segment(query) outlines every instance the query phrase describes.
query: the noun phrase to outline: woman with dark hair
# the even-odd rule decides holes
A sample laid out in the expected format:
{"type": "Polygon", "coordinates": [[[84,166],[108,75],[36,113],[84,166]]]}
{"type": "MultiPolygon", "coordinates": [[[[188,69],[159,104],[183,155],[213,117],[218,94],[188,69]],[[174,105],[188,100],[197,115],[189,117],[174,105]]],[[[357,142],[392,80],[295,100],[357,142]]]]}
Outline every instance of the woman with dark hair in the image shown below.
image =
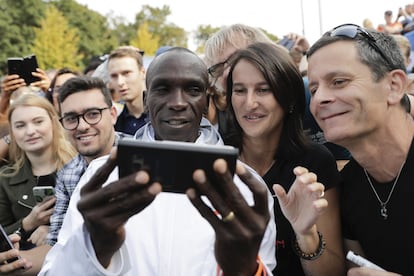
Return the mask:
{"type": "Polygon", "coordinates": [[[71,69],[67,68],[60,68],[56,73],[50,84],[50,86],[46,94],[46,98],[48,99],[50,103],[52,103],[59,115],[59,107],[58,100],[59,88],[69,79],[78,76],[80,76],[80,73],[71,69]]]}
{"type": "Polygon", "coordinates": [[[278,199],[274,205],[275,218],[277,226],[276,254],[277,266],[273,273],[277,275],[344,275],[344,255],[341,240],[338,186],[339,178],[335,160],[330,152],[323,146],[309,141],[303,130],[302,122],[306,106],[304,87],[301,75],[286,49],[272,43],[254,43],[246,48],[236,51],[229,60],[230,67],[227,79],[227,101],[230,111],[234,115],[235,131],[231,134],[230,144],[239,148],[240,152],[239,158],[258,172],[278,199]],[[305,184],[304,180],[295,181],[296,176],[312,177],[310,184],[305,184]]]}

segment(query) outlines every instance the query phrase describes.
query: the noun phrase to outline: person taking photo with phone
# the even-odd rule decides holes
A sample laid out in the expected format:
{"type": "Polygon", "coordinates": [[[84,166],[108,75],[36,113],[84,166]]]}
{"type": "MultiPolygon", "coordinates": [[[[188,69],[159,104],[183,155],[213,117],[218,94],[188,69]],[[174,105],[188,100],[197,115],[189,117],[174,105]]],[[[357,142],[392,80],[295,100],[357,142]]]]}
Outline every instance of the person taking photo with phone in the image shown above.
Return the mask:
{"type": "Polygon", "coordinates": [[[21,236],[20,249],[28,249],[45,243],[49,221],[55,201],[55,197],[48,197],[44,201],[37,203],[33,194],[33,188],[41,186],[55,186],[56,171],[62,168],[64,164],[74,157],[76,152],[66,137],[54,107],[43,97],[33,94],[24,94],[15,100],[10,107],[8,114],[10,137],[10,163],[0,168],[0,224],[4,227],[7,234],[16,233],[21,236]]]}

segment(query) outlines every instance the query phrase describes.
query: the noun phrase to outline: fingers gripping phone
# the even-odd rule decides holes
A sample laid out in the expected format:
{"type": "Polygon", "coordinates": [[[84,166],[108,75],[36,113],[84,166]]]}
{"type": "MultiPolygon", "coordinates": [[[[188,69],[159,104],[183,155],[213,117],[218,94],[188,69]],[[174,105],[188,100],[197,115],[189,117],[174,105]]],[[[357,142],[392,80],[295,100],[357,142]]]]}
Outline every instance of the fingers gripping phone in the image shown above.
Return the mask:
{"type": "Polygon", "coordinates": [[[11,57],[7,59],[8,67],[8,73],[9,75],[13,74],[17,74],[18,75],[25,80],[26,84],[29,84],[40,80],[39,78],[32,75],[32,72],[36,72],[36,70],[38,66],[37,60],[35,55],[29,55],[31,56],[21,57],[11,57]]]}
{"type": "Polygon", "coordinates": [[[46,199],[54,195],[55,194],[55,190],[53,186],[35,186],[37,187],[33,187],[33,194],[37,203],[41,203],[42,202],[46,199]]]}
{"type": "MultiPolygon", "coordinates": [[[[5,252],[14,248],[14,247],[4,229],[0,224],[0,252],[5,252]]],[[[15,261],[19,259],[19,257],[16,257],[6,260],[7,263],[10,263],[15,261]]]]}
{"type": "MultiPolygon", "coordinates": [[[[203,169],[213,185],[219,183],[216,178],[213,168],[213,164],[216,159],[222,158],[227,162],[230,172],[234,175],[238,153],[238,149],[230,146],[216,145],[203,145],[185,142],[159,141],[146,142],[133,139],[123,138],[118,143],[117,161],[119,169],[119,176],[123,177],[140,170],[146,170],[150,173],[151,181],[160,181],[164,192],[183,193],[190,187],[194,187],[194,183],[192,177],[193,172],[197,169],[203,169]]],[[[214,187],[220,192],[220,187],[214,187]]]]}

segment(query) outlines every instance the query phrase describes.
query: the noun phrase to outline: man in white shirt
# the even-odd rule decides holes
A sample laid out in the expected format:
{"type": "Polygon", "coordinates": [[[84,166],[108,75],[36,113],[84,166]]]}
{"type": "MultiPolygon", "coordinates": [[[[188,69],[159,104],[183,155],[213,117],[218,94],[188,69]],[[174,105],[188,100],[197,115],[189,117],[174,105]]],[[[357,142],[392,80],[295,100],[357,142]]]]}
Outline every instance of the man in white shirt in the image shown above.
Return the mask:
{"type": "MultiPolygon", "coordinates": [[[[189,189],[186,194],[161,193],[161,183],[149,183],[149,175],[144,170],[118,180],[113,156],[107,160],[99,158],[91,162],[73,194],[57,243],[48,254],[40,275],[212,275],[222,272],[227,275],[240,274],[252,275],[257,272],[270,272],[276,264],[274,257],[275,239],[275,223],[271,216],[273,203],[269,192],[259,176],[241,164],[236,167],[237,174],[233,179],[223,159],[215,161],[215,170],[226,193],[220,195],[211,189],[203,171],[199,170],[193,174],[197,189],[189,189]],[[200,194],[205,195],[209,200],[202,200],[200,194]],[[102,184],[112,182],[109,186],[102,184]],[[76,202],[80,213],[76,209],[76,202]]],[[[150,66],[147,73],[148,96],[147,101],[149,113],[152,121],[137,132],[136,138],[144,140],[170,140],[212,144],[222,144],[221,138],[208,121],[201,118],[206,104],[206,90],[208,86],[207,68],[202,60],[194,53],[184,48],[173,48],[156,58],[150,66]]]]}

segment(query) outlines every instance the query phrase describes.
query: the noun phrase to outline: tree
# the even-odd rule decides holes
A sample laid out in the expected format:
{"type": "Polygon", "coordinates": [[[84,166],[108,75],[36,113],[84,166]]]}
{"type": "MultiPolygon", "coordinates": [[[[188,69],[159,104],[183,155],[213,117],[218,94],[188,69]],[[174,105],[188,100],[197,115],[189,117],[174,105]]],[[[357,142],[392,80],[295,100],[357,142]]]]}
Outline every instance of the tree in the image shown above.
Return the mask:
{"type": "Polygon", "coordinates": [[[51,69],[67,67],[77,70],[79,70],[82,65],[82,56],[79,52],[78,44],[79,42],[79,38],[75,29],[70,27],[64,16],[53,6],[49,6],[46,10],[44,19],[40,20],[40,28],[35,28],[35,38],[32,50],[37,56],[40,68],[45,69],[51,69]]]}
{"type": "Polygon", "coordinates": [[[114,33],[109,27],[109,24],[106,17],[97,12],[90,10],[86,5],[82,5],[73,0],[54,0],[51,1],[64,15],[71,26],[77,29],[79,37],[79,50],[83,57],[83,63],[86,64],[90,61],[91,57],[108,53],[118,46],[118,42],[114,33]]]}
{"type": "Polygon", "coordinates": [[[45,3],[40,0],[22,0],[18,1],[12,0],[0,0],[0,32],[1,36],[0,43],[0,69],[1,73],[7,73],[7,62],[6,64],[7,57],[19,57],[31,54],[31,46],[35,35],[33,27],[39,27],[38,21],[44,16],[45,3]]]}
{"type": "Polygon", "coordinates": [[[209,37],[220,29],[220,27],[213,27],[210,25],[199,25],[195,33],[194,38],[195,42],[197,46],[196,52],[200,53],[204,53],[205,44],[209,37]]]}
{"type": "Polygon", "coordinates": [[[165,5],[161,8],[154,8],[144,4],[142,9],[136,16],[134,26],[138,29],[140,25],[146,23],[148,24],[148,30],[154,37],[158,37],[160,46],[166,45],[187,47],[188,42],[187,35],[186,31],[182,28],[179,27],[174,24],[167,21],[167,18],[171,13],[169,6],[165,5]]]}
{"type": "Polygon", "coordinates": [[[129,44],[138,48],[141,50],[144,50],[146,54],[151,56],[154,55],[159,46],[159,38],[155,36],[148,32],[148,25],[145,21],[145,23],[141,24],[137,31],[135,38],[133,38],[129,44]]]}

